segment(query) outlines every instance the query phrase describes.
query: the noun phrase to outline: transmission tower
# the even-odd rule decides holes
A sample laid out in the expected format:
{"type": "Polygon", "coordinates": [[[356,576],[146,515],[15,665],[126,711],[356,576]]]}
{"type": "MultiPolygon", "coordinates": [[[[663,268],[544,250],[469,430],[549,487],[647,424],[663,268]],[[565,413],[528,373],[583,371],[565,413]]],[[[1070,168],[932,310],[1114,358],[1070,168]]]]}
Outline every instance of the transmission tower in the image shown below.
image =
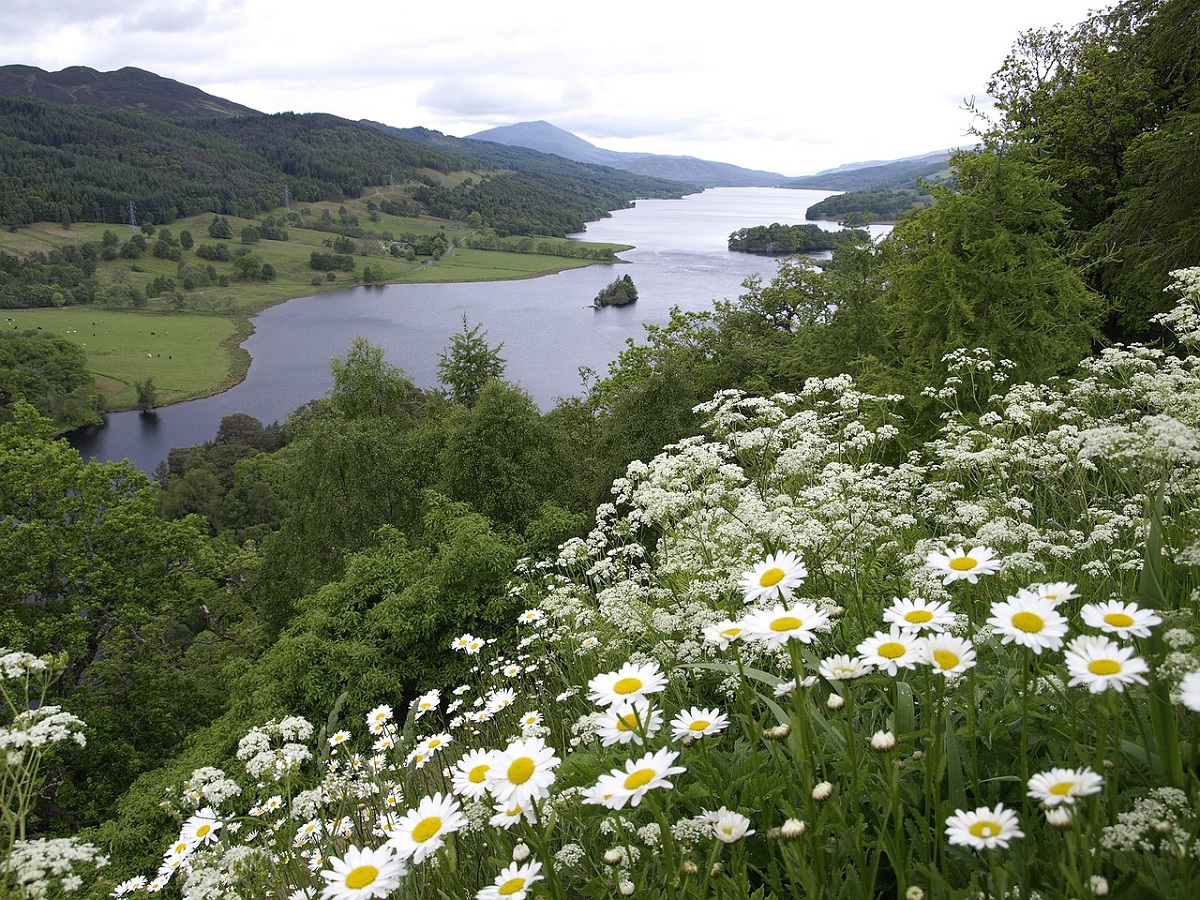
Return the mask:
{"type": "Polygon", "coordinates": [[[129,224],[131,227],[136,228],[137,224],[134,201],[130,200],[128,202],[128,208],[129,224]]]}

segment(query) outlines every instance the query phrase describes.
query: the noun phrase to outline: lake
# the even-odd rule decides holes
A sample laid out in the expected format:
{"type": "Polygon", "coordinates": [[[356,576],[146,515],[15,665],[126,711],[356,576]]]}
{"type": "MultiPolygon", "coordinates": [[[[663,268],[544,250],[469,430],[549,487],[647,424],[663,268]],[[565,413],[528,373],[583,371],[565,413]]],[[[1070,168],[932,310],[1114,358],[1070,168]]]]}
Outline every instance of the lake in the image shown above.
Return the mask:
{"type": "Polygon", "coordinates": [[[776,260],[727,251],[728,235],[739,228],[771,223],[802,224],[807,207],[832,193],[762,188],[719,188],[675,200],[640,200],[635,206],[588,225],[584,239],[636,245],[621,256],[623,263],[599,265],[526,280],[448,284],[408,284],[358,287],[314,297],[296,298],[253,317],[254,333],[243,345],[253,360],[244,382],[219,395],[164,407],[149,415],[133,412],[108,414],[105,425],[74,432],[68,439],[87,458],[104,461],[127,459],[151,474],[173,447],[196,445],[213,439],[223,416],[244,412],[266,423],[283,420],[298,407],[325,394],[333,386],[328,360],[344,353],[357,335],[385,348],[387,360],[405,371],[419,387],[437,387],[437,359],[466,316],[470,326],[481,324],[491,345],[501,344],[507,379],[525,388],[543,409],[550,409],[558,398],[581,394],[580,367],[586,366],[603,375],[630,339],[641,341],[645,323],[666,325],[673,305],[689,311],[710,308],[714,300],[740,296],[744,279],[757,273],[769,281],[776,269],[776,260]],[[634,305],[594,310],[590,303],[601,288],[623,274],[631,275],[640,296],[634,305]]]}

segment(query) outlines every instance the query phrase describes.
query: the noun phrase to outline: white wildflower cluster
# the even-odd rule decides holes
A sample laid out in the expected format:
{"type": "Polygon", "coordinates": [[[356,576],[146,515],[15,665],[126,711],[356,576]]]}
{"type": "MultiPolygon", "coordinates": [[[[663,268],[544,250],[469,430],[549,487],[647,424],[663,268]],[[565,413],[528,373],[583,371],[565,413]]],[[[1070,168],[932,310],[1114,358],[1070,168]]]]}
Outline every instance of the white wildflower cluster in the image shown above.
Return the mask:
{"type": "Polygon", "coordinates": [[[184,807],[194,809],[204,806],[220,807],[226,800],[241,794],[241,787],[222,770],[214,767],[203,767],[194,770],[191,776],[181,789],[180,798],[184,807]]]}
{"type": "Polygon", "coordinates": [[[42,900],[56,891],[70,893],[82,886],[82,877],[76,872],[77,867],[103,868],[110,861],[92,844],[79,842],[73,838],[41,838],[16,841],[6,862],[23,896],[32,900],[42,900]]]}
{"type": "Polygon", "coordinates": [[[86,745],[86,739],[83,733],[86,724],[76,716],[55,705],[48,705],[18,713],[8,726],[0,727],[0,751],[5,752],[11,763],[27,749],[40,749],[52,744],[70,740],[82,747],[86,745]]]}
{"type": "Polygon", "coordinates": [[[30,674],[46,672],[54,668],[55,658],[39,657],[23,651],[11,651],[0,654],[0,677],[7,679],[27,678],[30,674]]]}
{"type": "Polygon", "coordinates": [[[278,720],[272,720],[262,726],[255,727],[239,742],[236,757],[244,762],[247,772],[254,778],[267,778],[278,781],[298,770],[313,755],[305,742],[313,735],[313,726],[305,719],[293,716],[278,720]]]}
{"type": "Polygon", "coordinates": [[[1118,815],[1117,824],[1104,828],[1100,842],[1103,849],[1128,852],[1161,854],[1178,857],[1184,854],[1200,859],[1200,846],[1194,838],[1199,819],[1196,808],[1189,802],[1187,794],[1177,788],[1161,787],[1151,790],[1147,795],[1136,800],[1132,808],[1118,815]]]}

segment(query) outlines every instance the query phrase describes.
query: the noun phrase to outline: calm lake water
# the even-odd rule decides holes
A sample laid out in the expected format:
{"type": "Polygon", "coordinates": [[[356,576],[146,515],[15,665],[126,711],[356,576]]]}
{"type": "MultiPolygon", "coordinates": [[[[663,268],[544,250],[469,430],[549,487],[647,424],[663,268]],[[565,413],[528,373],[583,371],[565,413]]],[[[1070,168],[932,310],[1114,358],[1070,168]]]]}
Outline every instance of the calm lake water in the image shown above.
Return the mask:
{"type": "Polygon", "coordinates": [[[325,394],[333,384],[327,361],[344,353],[357,335],[386,348],[386,360],[404,370],[419,387],[436,387],[438,354],[460,328],[464,313],[470,325],[481,324],[491,345],[501,343],[507,378],[527,390],[543,409],[550,409],[558,398],[581,394],[579,368],[586,365],[603,375],[630,338],[641,341],[644,323],[667,324],[672,306],[694,311],[711,307],[713,300],[738,297],[744,278],[757,273],[768,279],[775,273],[775,260],[727,251],[728,235],[739,228],[772,223],[803,224],[805,209],[831,192],[751,188],[712,189],[678,200],[640,200],[635,207],[589,225],[583,239],[636,245],[621,256],[625,264],[600,265],[527,280],[457,284],[409,284],[365,287],[291,300],[253,317],[255,333],[243,344],[253,360],[244,382],[214,397],[167,406],[148,416],[135,412],[109,414],[104,426],[79,431],[68,437],[86,458],[130,461],[151,474],[172,447],[196,445],[213,439],[223,416],[244,412],[266,423],[285,420],[294,409],[325,394]],[[637,303],[621,308],[591,309],[591,301],[602,287],[623,274],[631,275],[640,294],[637,303]]]}

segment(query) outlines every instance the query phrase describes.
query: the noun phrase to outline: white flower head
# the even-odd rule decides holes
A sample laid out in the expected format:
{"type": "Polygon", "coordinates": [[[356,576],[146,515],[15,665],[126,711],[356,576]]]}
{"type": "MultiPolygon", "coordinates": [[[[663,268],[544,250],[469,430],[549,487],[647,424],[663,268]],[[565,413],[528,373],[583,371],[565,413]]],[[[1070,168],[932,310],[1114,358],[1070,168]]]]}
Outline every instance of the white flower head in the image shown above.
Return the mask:
{"type": "Polygon", "coordinates": [[[951,844],[980,849],[1006,848],[1013,839],[1025,837],[1019,826],[1019,821],[1015,813],[998,803],[994,808],[981,807],[969,812],[958,808],[946,821],[945,835],[951,844]]]}
{"type": "Polygon", "coordinates": [[[1096,793],[1103,789],[1104,779],[1090,768],[1085,767],[1077,769],[1055,768],[1035,774],[1027,781],[1028,796],[1042,803],[1045,807],[1049,808],[1064,804],[1073,804],[1077,798],[1096,793]]]}
{"type": "Polygon", "coordinates": [[[972,584],[977,584],[979,576],[993,574],[999,571],[1001,562],[991,548],[984,546],[975,547],[968,551],[959,546],[941,553],[934,551],[928,552],[926,563],[928,567],[942,575],[944,585],[960,580],[965,580],[972,584]]]}
{"type": "Polygon", "coordinates": [[[1139,608],[1137,604],[1113,600],[1086,605],[1080,611],[1081,617],[1086,624],[1107,633],[1126,639],[1133,637],[1145,638],[1150,636],[1152,627],[1162,624],[1162,618],[1153,610],[1139,608]]]}
{"type": "Polygon", "coordinates": [[[807,574],[807,570],[800,558],[792,553],[784,551],[770,555],[764,560],[754,565],[750,571],[743,574],[739,580],[739,587],[743,593],[745,602],[751,603],[761,599],[768,600],[772,599],[785,600],[789,599],[794,589],[802,584],[807,574]]]}
{"type": "Polygon", "coordinates": [[[1043,650],[1055,650],[1062,646],[1063,639],[1068,629],[1068,622],[1056,609],[1053,601],[1022,589],[1014,596],[993,604],[987,623],[995,628],[1004,644],[1013,643],[1030,649],[1039,655],[1043,650]]]}
{"type": "Polygon", "coordinates": [[[637,664],[632,662],[627,662],[616,671],[598,675],[589,680],[589,698],[599,705],[608,707],[643,698],[649,694],[660,692],[666,688],[667,680],[656,663],[637,664]]]}
{"type": "Polygon", "coordinates": [[[1105,637],[1082,635],[1072,640],[1067,646],[1064,655],[1070,676],[1069,686],[1086,685],[1091,693],[1099,693],[1110,688],[1123,692],[1126,686],[1136,684],[1144,685],[1148,683],[1143,674],[1149,671],[1147,664],[1139,657],[1135,656],[1132,648],[1122,647],[1105,637]]]}

